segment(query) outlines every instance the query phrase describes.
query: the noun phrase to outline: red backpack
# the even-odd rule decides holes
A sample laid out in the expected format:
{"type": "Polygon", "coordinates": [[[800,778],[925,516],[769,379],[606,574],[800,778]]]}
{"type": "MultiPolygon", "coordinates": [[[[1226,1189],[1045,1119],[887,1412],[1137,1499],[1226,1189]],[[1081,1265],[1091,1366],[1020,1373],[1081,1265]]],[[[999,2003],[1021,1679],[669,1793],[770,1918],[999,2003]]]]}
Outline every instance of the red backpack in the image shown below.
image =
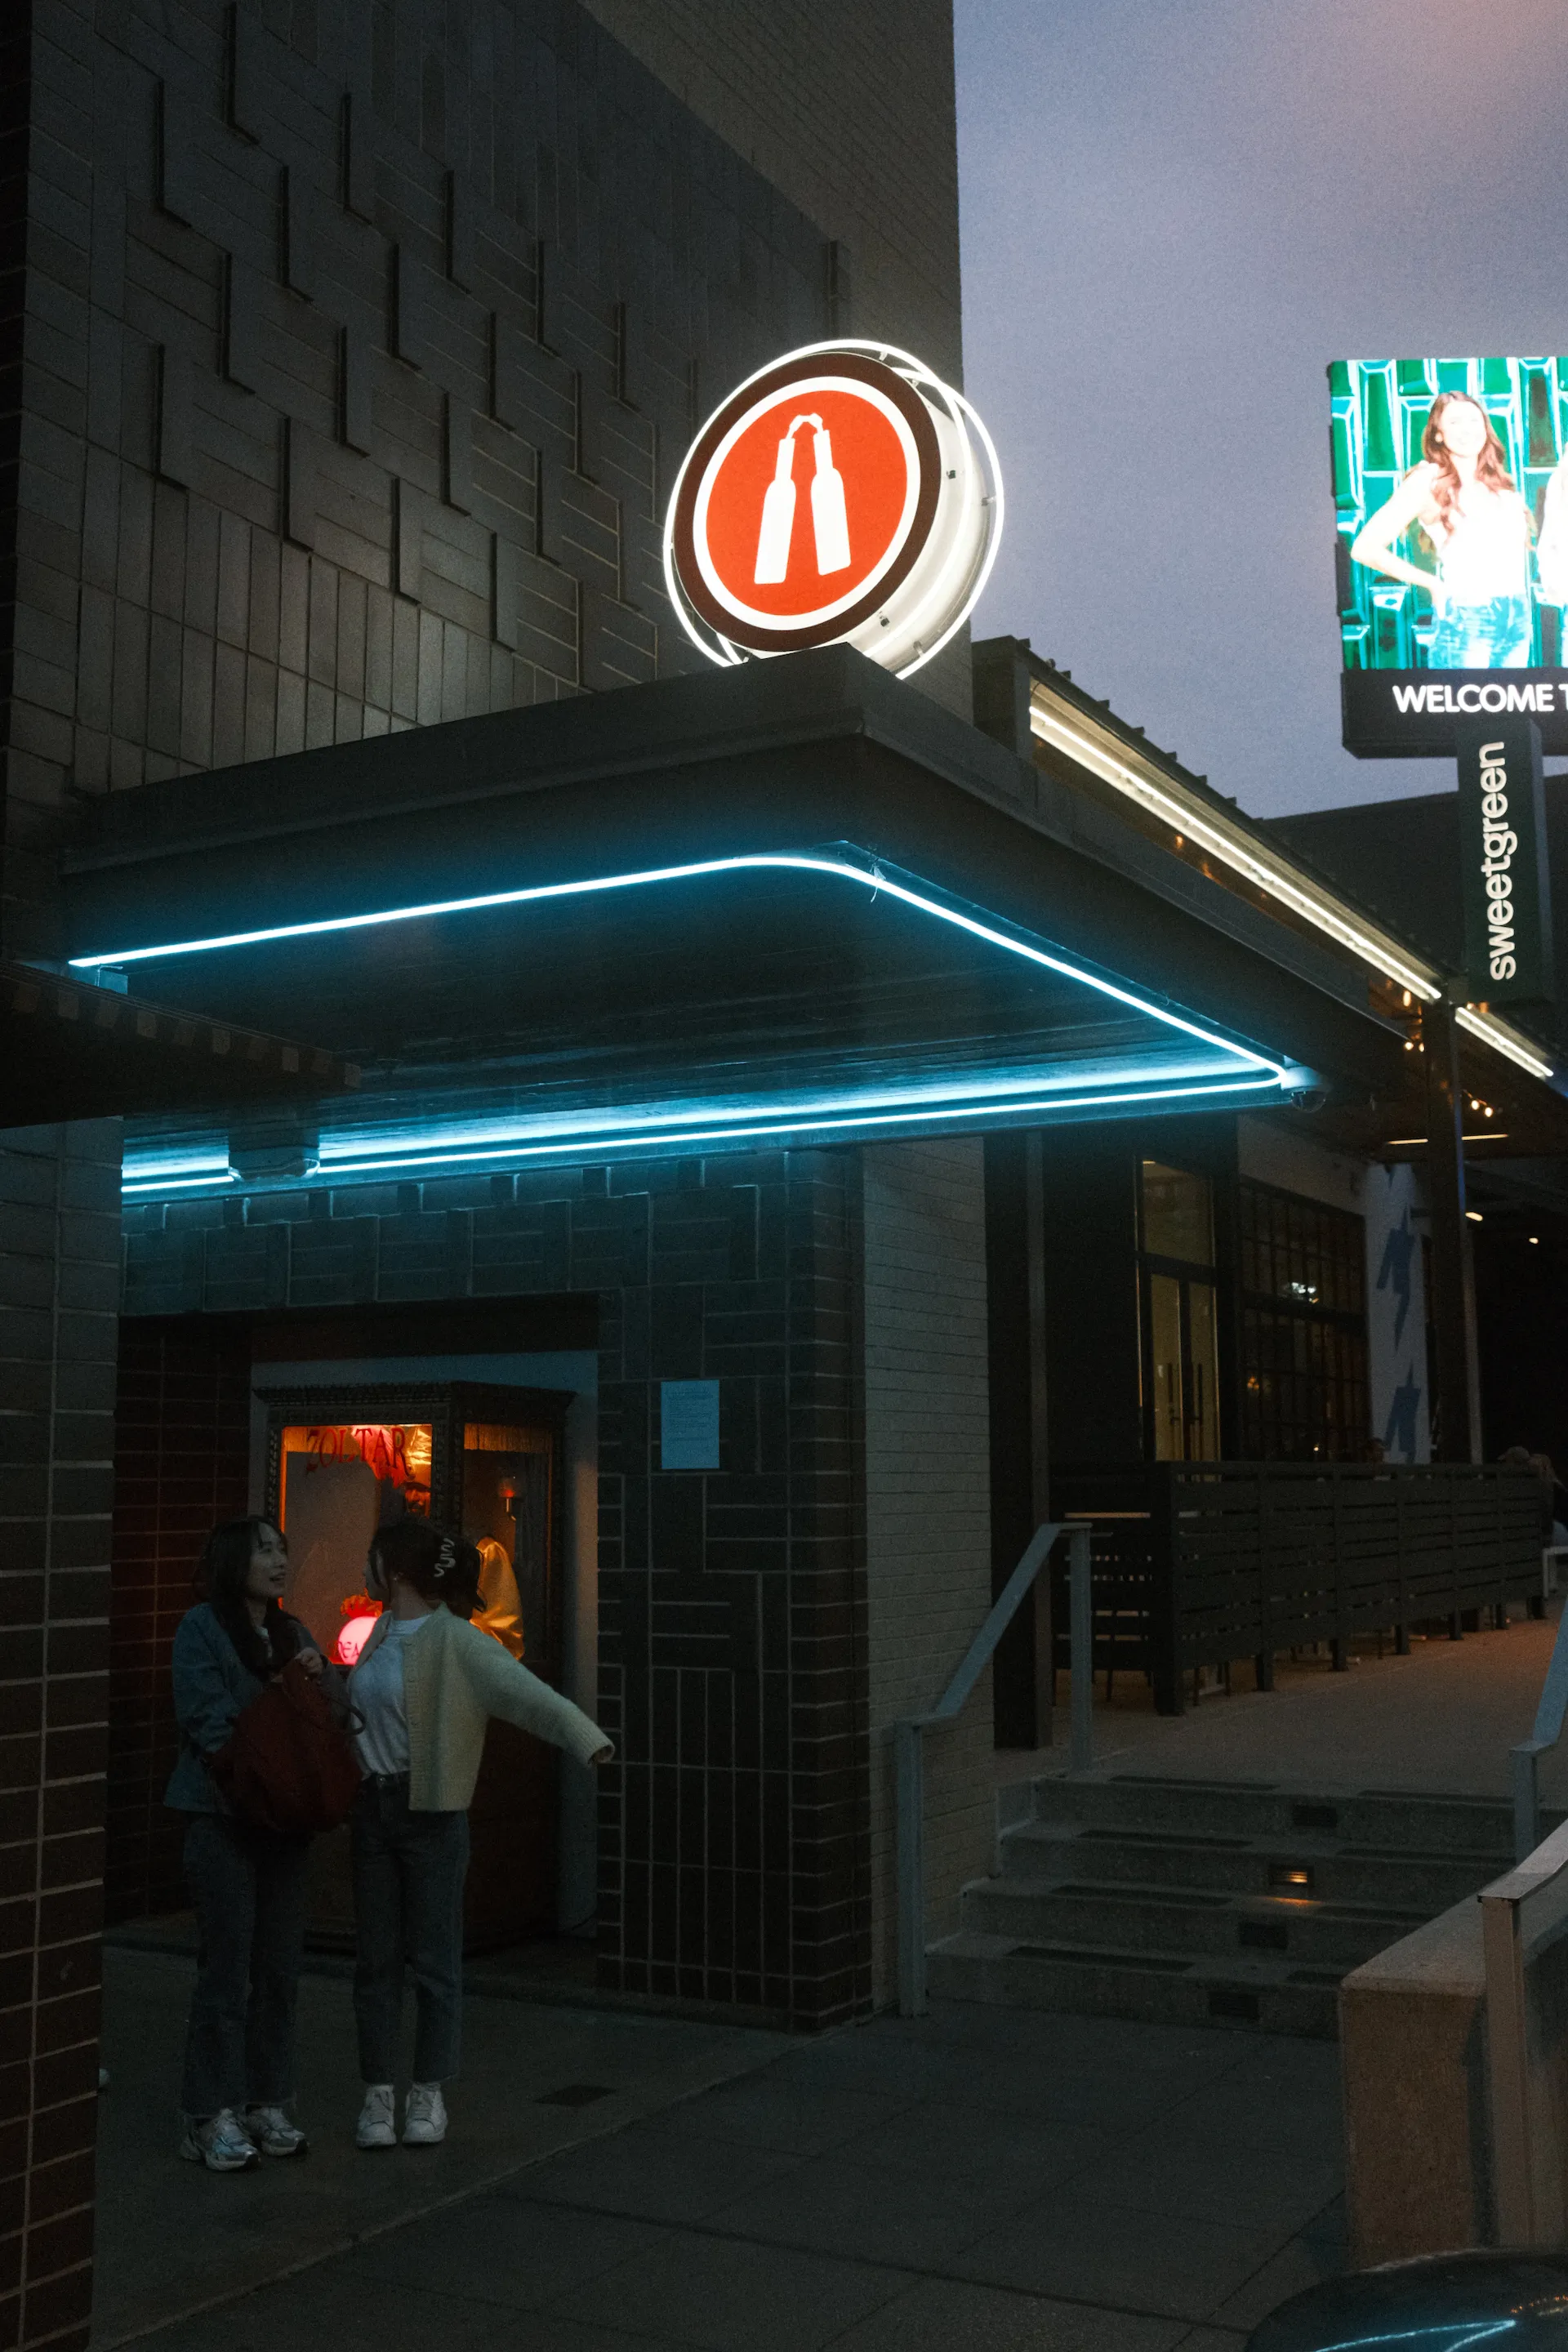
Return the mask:
{"type": "Polygon", "coordinates": [[[295,1656],[240,1713],[227,1746],[211,1760],[214,1775],[238,1820],[248,1828],[275,1835],[306,1836],[337,1828],[348,1818],[363,1777],[350,1738],[320,1679],[310,1677],[295,1656]]]}

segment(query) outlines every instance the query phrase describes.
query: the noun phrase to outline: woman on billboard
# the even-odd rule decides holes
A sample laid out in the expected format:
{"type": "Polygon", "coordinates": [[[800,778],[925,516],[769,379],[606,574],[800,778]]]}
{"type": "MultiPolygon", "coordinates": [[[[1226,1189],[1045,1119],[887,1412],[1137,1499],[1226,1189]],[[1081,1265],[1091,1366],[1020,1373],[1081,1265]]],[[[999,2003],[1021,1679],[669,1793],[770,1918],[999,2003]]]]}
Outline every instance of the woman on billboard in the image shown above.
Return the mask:
{"type": "Polygon", "coordinates": [[[1568,608],[1568,455],[1563,456],[1548,479],[1544,494],[1538,551],[1539,596],[1542,604],[1568,608]]]}
{"type": "Polygon", "coordinates": [[[1386,503],[1368,519],[1352,544],[1352,560],[1430,593],[1436,624],[1427,660],[1434,669],[1484,669],[1528,666],[1531,646],[1531,519],[1527,502],[1513,486],[1501,445],[1484,409],[1471,396],[1442,394],[1434,403],[1422,436],[1423,457],[1386,503]],[[1436,573],[1411,563],[1396,551],[1396,541],[1417,522],[1437,552],[1436,573]]]}

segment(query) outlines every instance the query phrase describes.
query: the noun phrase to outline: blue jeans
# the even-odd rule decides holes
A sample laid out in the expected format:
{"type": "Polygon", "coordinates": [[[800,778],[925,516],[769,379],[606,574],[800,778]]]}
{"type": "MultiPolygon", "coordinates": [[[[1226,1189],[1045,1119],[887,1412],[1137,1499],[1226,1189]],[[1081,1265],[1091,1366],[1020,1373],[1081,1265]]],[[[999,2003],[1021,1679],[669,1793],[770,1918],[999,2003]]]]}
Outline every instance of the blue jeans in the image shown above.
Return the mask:
{"type": "Polygon", "coordinates": [[[413,2080],[441,2082],[457,2074],[460,2050],[463,1890],[470,1849],[467,1812],[410,1811],[408,1777],[367,1777],[356,1799],[352,1822],[352,1859],[356,1925],[353,2000],[362,2078],[368,2084],[394,2082],[397,2074],[405,1968],[413,1976],[416,2006],[413,2080]]]}
{"type": "Polygon", "coordinates": [[[1433,637],[1427,666],[1434,669],[1485,669],[1529,666],[1531,637],[1530,604],[1526,597],[1500,596],[1479,604],[1450,604],[1440,617],[1433,637]]]}
{"type": "Polygon", "coordinates": [[[184,1860],[198,1931],[197,1979],[190,2011],[184,2071],[183,2105],[187,2114],[205,2119],[226,2107],[282,2104],[294,2091],[295,2009],[305,1929],[308,1840],[272,1838],[247,1833],[225,1816],[204,1812],[190,1817],[184,1860]]]}

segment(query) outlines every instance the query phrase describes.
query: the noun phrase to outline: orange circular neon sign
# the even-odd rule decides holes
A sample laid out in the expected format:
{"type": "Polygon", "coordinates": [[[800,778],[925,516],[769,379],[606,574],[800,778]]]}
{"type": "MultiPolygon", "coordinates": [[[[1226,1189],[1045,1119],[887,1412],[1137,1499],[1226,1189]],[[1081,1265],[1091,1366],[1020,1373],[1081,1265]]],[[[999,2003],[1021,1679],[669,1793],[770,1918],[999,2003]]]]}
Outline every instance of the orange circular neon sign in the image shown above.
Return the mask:
{"type": "Polygon", "coordinates": [[[908,355],[882,346],[839,342],[809,347],[758,373],[723,404],[697,436],[678,478],[666,530],[666,578],[684,625],[709,657],[724,663],[847,641],[903,674],[931,656],[972,607],[994,555],[1001,520],[1000,482],[988,436],[968,404],[908,355]]]}

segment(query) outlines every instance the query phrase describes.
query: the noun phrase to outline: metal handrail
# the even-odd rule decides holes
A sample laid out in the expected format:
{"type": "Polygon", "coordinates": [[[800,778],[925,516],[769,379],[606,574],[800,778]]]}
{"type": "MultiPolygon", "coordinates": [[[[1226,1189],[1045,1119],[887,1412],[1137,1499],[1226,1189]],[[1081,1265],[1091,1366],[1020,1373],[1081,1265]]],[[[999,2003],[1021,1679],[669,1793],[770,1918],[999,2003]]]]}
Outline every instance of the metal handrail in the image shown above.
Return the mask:
{"type": "MultiPolygon", "coordinates": [[[[1522,1864],[1541,1844],[1539,1780],[1539,1759],[1557,1747],[1568,1715],[1568,1611],[1566,1607],[1560,1620],[1531,1738],[1510,1749],[1510,1778],[1514,1821],[1514,1847],[1516,1863],[1522,1864]]],[[[1551,1547],[1543,1554],[1543,1583],[1546,1572],[1545,1563],[1558,1548],[1551,1547]]]]}
{"type": "Polygon", "coordinates": [[[1487,2020],[1487,2057],[1492,2133],[1494,2204],[1499,2244],[1527,2248],[1558,2242],[1562,2229],[1561,2199],[1539,2175],[1535,2154],[1543,2132],[1550,2134],[1552,2119],[1538,2113],[1533,2090],[1526,1969],[1545,1944],[1555,1939],[1568,1916],[1568,1823],[1564,1823],[1510,1872],[1482,1891],[1479,1898],[1482,1914],[1487,2020]]]}
{"type": "Polygon", "coordinates": [[[1090,1531],[1086,1524],[1065,1529],[1061,1523],[1047,1523],[1038,1528],[938,1702],[929,1713],[895,1721],[886,1730],[895,1750],[895,1863],[897,1906],[899,2009],[901,2016],[925,2015],[928,2007],[924,1913],[923,1835],[923,1734],[952,1727],[1059,1537],[1067,1531],[1070,1549],[1072,1732],[1071,1769],[1088,1769],[1092,1759],[1092,1701],[1090,1531]]]}

